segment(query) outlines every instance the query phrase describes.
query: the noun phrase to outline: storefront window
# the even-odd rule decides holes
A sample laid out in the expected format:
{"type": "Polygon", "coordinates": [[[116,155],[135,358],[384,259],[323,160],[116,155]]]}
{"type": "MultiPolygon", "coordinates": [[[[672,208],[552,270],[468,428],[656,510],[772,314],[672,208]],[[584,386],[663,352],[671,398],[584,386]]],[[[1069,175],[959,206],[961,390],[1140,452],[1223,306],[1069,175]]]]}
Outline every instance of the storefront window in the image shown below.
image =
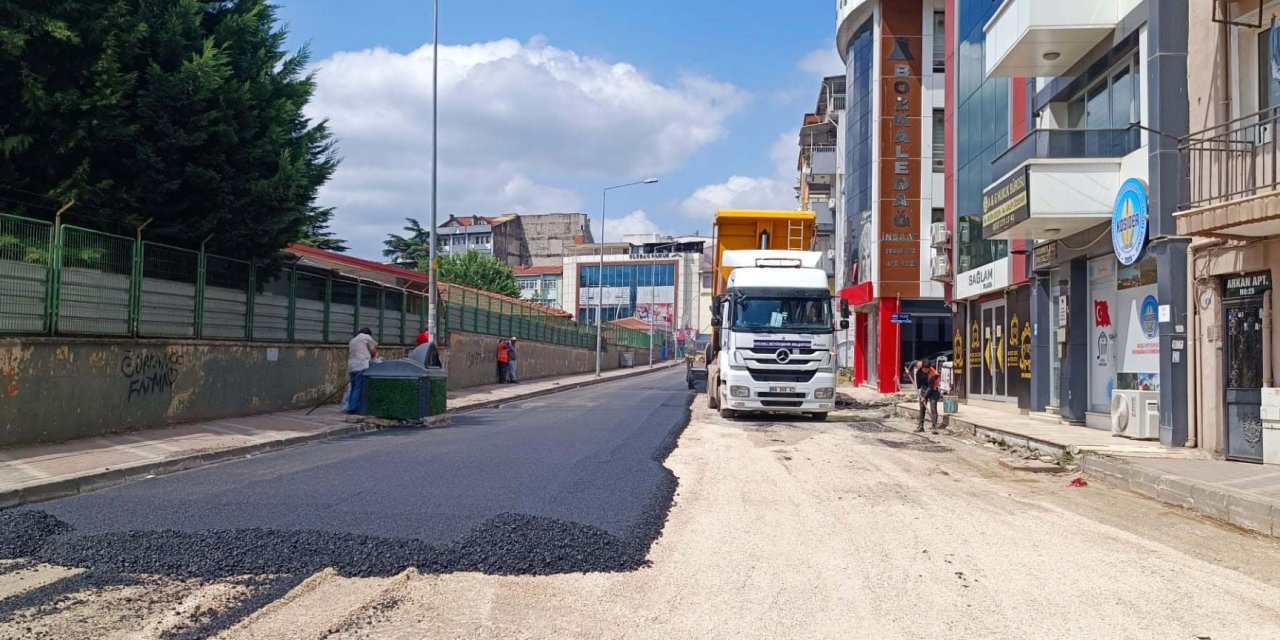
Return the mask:
{"type": "Polygon", "coordinates": [[[1158,313],[1159,305],[1156,280],[1157,268],[1155,257],[1149,256],[1133,266],[1120,266],[1118,273],[1116,301],[1119,313],[1119,357],[1117,379],[1118,388],[1132,390],[1159,391],[1159,369],[1160,351],[1158,327],[1158,313]]]}

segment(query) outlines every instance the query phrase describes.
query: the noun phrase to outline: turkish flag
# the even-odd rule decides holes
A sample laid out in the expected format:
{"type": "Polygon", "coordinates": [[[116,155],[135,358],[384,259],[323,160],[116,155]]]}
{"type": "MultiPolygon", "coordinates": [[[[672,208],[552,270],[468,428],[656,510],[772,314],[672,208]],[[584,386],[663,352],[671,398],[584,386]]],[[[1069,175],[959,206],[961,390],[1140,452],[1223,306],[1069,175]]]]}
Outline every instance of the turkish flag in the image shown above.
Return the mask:
{"type": "Polygon", "coordinates": [[[1094,300],[1095,314],[1095,326],[1100,327],[1110,327],[1112,323],[1109,312],[1109,306],[1107,301],[1099,300],[1094,300]]]}

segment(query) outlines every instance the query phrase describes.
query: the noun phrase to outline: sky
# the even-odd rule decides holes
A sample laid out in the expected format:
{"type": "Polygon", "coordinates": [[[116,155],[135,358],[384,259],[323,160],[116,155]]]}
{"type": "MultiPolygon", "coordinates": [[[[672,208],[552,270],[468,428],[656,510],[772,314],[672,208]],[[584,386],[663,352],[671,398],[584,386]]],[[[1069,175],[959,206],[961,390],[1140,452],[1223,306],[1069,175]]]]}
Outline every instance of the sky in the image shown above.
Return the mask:
{"type": "MultiPolygon", "coordinates": [[[[628,233],[709,234],[716,207],[794,208],[798,130],[804,113],[814,110],[822,76],[842,72],[834,46],[835,4],[832,0],[654,0],[619,2],[604,0],[442,0],[440,26],[438,217],[581,211],[591,216],[598,239],[602,188],[652,177],[659,183],[609,191],[605,238],[612,240],[628,233]]],[[[306,112],[312,119],[327,119],[338,140],[342,164],[319,195],[320,204],[337,208],[332,229],[361,257],[378,258],[386,234],[400,231],[406,216],[429,222],[431,166],[432,1],[426,0],[277,0],[292,50],[308,46],[318,88],[306,112]]]]}

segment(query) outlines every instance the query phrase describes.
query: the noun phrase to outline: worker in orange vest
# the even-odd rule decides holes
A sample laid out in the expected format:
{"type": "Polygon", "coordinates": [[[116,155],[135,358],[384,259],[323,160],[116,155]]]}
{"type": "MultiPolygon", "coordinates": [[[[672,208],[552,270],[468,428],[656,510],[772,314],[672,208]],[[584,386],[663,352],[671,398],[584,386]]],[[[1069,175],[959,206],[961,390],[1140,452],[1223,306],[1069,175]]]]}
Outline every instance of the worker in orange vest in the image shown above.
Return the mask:
{"type": "Polygon", "coordinates": [[[499,341],[497,352],[498,382],[504,385],[508,380],[510,357],[510,353],[507,341],[504,339],[499,341]]]}

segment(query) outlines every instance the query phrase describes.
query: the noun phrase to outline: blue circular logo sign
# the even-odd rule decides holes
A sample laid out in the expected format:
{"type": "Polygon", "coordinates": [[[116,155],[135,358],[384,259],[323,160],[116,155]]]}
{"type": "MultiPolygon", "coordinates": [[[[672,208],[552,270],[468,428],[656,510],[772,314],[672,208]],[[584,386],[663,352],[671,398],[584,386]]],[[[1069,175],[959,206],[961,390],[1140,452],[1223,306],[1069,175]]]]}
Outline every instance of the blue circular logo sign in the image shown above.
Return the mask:
{"type": "Polygon", "coordinates": [[[1144,181],[1131,177],[1122,184],[1114,204],[1111,232],[1114,251],[1119,263],[1128,266],[1137,262],[1145,246],[1148,234],[1148,191],[1144,181]]]}
{"type": "Polygon", "coordinates": [[[1148,295],[1143,300],[1139,312],[1141,328],[1145,336],[1149,339],[1154,339],[1157,334],[1158,302],[1155,296],[1148,295]]]}

